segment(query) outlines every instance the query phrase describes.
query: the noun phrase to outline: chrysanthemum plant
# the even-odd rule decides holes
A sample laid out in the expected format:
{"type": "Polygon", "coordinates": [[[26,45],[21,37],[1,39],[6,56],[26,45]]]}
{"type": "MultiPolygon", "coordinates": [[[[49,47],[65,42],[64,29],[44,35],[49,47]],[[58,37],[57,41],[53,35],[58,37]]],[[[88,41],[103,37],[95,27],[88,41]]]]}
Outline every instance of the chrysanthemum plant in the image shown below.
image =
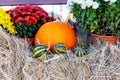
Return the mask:
{"type": "Polygon", "coordinates": [[[17,32],[14,28],[13,24],[10,20],[10,18],[9,14],[7,14],[1,7],[0,9],[0,29],[4,29],[6,31],[10,34],[17,34],[17,32]]]}
{"type": "Polygon", "coordinates": [[[33,38],[40,27],[42,25],[47,22],[53,21],[54,19],[54,18],[49,16],[47,12],[42,8],[36,5],[24,5],[22,6],[17,6],[14,8],[7,11],[6,12],[10,15],[11,19],[11,21],[15,27],[14,29],[18,32],[17,33],[16,35],[19,37],[26,38],[24,37],[33,38]]]}
{"type": "Polygon", "coordinates": [[[81,26],[85,31],[89,31],[88,30],[92,32],[93,33],[101,35],[114,36],[120,36],[120,29],[119,31],[120,25],[120,0],[68,0],[67,3],[68,8],[69,6],[70,12],[71,14],[72,12],[74,19],[75,17],[76,22],[78,22],[79,26],[81,26]]]}

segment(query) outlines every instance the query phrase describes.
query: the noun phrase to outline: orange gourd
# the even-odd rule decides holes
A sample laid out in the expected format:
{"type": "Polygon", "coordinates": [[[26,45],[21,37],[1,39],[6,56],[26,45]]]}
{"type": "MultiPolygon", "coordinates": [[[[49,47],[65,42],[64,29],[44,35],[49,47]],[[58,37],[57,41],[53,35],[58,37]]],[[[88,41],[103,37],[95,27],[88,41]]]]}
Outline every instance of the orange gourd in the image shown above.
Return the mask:
{"type": "Polygon", "coordinates": [[[35,45],[42,44],[46,45],[49,49],[50,48],[51,51],[53,47],[53,46],[58,43],[61,43],[66,44],[64,45],[68,48],[66,49],[73,49],[76,43],[76,38],[75,33],[71,26],[68,24],[60,22],[48,22],[46,23],[40,27],[40,28],[36,34],[35,37],[35,45]]]}

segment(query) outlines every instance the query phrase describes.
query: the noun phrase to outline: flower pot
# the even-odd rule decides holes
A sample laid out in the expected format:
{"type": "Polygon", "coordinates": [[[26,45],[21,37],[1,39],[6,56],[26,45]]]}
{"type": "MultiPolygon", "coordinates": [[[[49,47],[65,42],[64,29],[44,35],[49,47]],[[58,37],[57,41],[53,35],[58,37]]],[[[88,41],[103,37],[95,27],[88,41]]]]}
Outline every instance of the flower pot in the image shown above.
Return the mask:
{"type": "Polygon", "coordinates": [[[92,34],[93,41],[93,45],[98,45],[98,39],[100,38],[104,46],[105,45],[108,43],[108,45],[112,44],[113,45],[117,45],[117,37],[113,36],[106,36],[100,35],[92,34]]]}

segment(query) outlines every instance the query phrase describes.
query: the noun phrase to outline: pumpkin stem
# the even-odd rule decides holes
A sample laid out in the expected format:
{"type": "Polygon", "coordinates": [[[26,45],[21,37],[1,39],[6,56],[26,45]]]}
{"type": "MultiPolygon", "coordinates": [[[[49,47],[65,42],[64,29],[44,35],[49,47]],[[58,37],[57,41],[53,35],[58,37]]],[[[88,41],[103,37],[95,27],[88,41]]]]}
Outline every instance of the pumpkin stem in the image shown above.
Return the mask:
{"type": "Polygon", "coordinates": [[[37,37],[36,42],[40,44],[40,42],[38,38],[37,37]]]}
{"type": "Polygon", "coordinates": [[[48,42],[48,46],[47,50],[51,49],[50,48],[50,42],[48,42]]]}

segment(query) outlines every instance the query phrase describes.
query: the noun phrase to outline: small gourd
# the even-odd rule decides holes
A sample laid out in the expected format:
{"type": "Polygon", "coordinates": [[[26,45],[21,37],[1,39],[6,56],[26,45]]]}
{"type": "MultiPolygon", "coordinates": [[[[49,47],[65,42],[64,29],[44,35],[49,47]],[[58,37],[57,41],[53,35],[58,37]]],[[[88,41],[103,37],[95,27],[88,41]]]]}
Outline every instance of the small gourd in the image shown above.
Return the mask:
{"type": "Polygon", "coordinates": [[[79,45],[80,46],[76,46],[73,50],[73,54],[79,57],[86,55],[87,55],[87,51],[84,47],[79,45]]]}
{"type": "Polygon", "coordinates": [[[53,53],[60,54],[68,52],[67,51],[66,46],[62,43],[58,43],[54,45],[53,49],[53,53]]]}
{"type": "Polygon", "coordinates": [[[40,59],[47,55],[49,52],[50,51],[48,51],[46,46],[42,44],[38,44],[40,45],[35,46],[33,50],[33,56],[36,58],[40,59]]]}

